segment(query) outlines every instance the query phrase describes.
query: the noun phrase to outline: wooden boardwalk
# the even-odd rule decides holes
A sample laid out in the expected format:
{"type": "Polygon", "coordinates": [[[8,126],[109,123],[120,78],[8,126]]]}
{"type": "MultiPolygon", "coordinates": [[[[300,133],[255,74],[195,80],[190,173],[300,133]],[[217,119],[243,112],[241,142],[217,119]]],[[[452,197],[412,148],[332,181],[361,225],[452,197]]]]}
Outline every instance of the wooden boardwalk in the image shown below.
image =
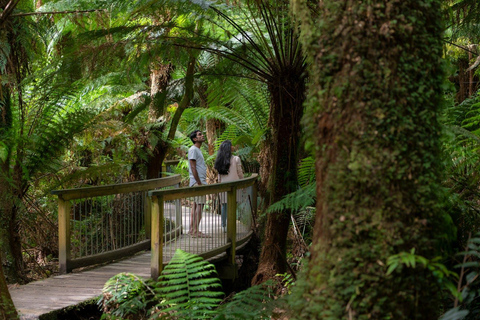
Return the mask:
{"type": "Polygon", "coordinates": [[[36,281],[16,288],[10,289],[10,293],[14,302],[15,306],[20,314],[20,319],[39,319],[40,316],[56,312],[92,299],[98,298],[102,293],[103,286],[108,279],[117,274],[123,272],[128,272],[133,273],[146,279],[150,277],[150,252],[139,254],[129,259],[124,260],[90,270],[51,277],[40,281],[36,281]]]}
{"type": "MultiPolygon", "coordinates": [[[[107,280],[119,273],[126,272],[133,273],[146,279],[150,277],[150,252],[144,252],[127,259],[87,270],[68,274],[55,276],[14,288],[9,290],[15,305],[20,315],[20,319],[37,319],[46,317],[51,314],[47,319],[56,319],[55,313],[69,307],[94,299],[98,299],[107,280]]],[[[209,238],[193,238],[185,234],[180,236],[177,240],[167,244],[164,250],[164,258],[168,261],[176,248],[190,248],[198,254],[226,244],[227,239],[220,226],[219,215],[210,214],[208,218],[204,215],[200,229],[209,235],[209,238]]],[[[237,240],[249,236],[249,231],[237,220],[237,240]]],[[[207,259],[211,261],[221,260],[226,257],[225,253],[207,259]]]]}

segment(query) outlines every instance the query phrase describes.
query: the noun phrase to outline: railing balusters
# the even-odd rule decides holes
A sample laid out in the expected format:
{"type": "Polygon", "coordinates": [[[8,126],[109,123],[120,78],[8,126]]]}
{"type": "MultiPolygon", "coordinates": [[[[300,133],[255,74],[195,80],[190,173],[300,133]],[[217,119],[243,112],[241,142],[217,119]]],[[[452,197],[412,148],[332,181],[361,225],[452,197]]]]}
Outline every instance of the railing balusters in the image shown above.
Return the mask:
{"type": "Polygon", "coordinates": [[[152,253],[152,276],[161,273],[162,264],[168,262],[177,248],[199,254],[207,258],[227,252],[229,264],[235,265],[235,249],[245,242],[250,233],[250,226],[253,220],[251,214],[256,213],[256,189],[255,184],[256,176],[233,182],[189,188],[179,188],[180,176],[174,176],[165,178],[127,184],[86,188],[74,190],[63,190],[52,192],[59,196],[59,256],[61,273],[69,272],[74,268],[107,261],[151,247],[152,253]],[[195,198],[204,198],[203,217],[200,224],[200,230],[211,237],[205,238],[193,238],[185,233],[190,230],[190,225],[184,219],[191,219],[192,207],[195,198]],[[221,204],[219,193],[227,193],[227,233],[223,232],[221,225],[221,204]],[[169,186],[175,189],[165,190],[169,186]],[[237,202],[239,207],[237,218],[237,202]],[[72,235],[78,236],[75,240],[72,235]]]}
{"type": "Polygon", "coordinates": [[[228,261],[231,266],[229,276],[235,277],[237,273],[235,259],[235,252],[238,245],[243,245],[251,235],[251,214],[255,211],[249,209],[249,197],[245,188],[249,188],[248,193],[255,194],[255,182],[258,175],[253,175],[252,177],[232,182],[188,188],[178,188],[167,190],[153,190],[148,193],[151,200],[152,220],[152,254],[152,277],[157,277],[160,273],[162,268],[161,263],[167,263],[177,248],[185,251],[201,255],[205,258],[210,258],[227,252],[228,261]],[[200,202],[205,203],[203,210],[203,216],[200,222],[199,229],[210,237],[194,237],[188,234],[191,230],[193,202],[200,202]],[[174,234],[172,230],[156,227],[153,223],[154,212],[167,209],[167,212],[162,211],[162,224],[167,219],[168,225],[174,219],[176,228],[183,228],[183,234],[174,234]],[[227,232],[223,233],[221,226],[221,201],[217,198],[220,193],[227,193],[227,232]],[[173,218],[172,207],[173,203],[175,207],[175,218],[173,218]],[[164,240],[163,247],[159,246],[159,239],[164,240]],[[238,207],[239,214],[237,218],[237,201],[242,204],[238,207]],[[154,236],[154,232],[163,232],[164,234],[154,236]],[[237,192],[242,195],[237,196],[237,192]],[[204,200],[199,200],[202,196],[204,200]],[[188,219],[188,223],[183,219],[188,219]],[[154,237],[158,240],[154,241],[154,237]]]}
{"type": "Polygon", "coordinates": [[[146,192],[150,190],[178,185],[182,177],[178,175],[165,178],[114,185],[55,191],[51,193],[58,195],[59,239],[59,255],[60,273],[65,273],[79,267],[110,261],[146,249],[150,248],[150,208],[146,192]],[[147,224],[147,230],[143,229],[142,223],[147,224]]]}

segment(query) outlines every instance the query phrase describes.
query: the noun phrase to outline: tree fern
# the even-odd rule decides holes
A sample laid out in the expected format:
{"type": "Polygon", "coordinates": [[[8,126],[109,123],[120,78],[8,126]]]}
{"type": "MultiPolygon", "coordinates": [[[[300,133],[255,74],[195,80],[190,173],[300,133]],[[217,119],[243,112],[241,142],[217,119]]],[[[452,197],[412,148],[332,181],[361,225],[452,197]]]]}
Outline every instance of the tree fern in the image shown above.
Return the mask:
{"type": "Polygon", "coordinates": [[[208,319],[215,313],[215,309],[221,301],[223,294],[220,290],[221,286],[220,280],[216,276],[216,271],[214,266],[196,255],[177,249],[175,255],[163,271],[158,284],[158,288],[155,290],[162,302],[157,305],[160,309],[162,314],[169,314],[172,318],[183,319],[208,319]]]}

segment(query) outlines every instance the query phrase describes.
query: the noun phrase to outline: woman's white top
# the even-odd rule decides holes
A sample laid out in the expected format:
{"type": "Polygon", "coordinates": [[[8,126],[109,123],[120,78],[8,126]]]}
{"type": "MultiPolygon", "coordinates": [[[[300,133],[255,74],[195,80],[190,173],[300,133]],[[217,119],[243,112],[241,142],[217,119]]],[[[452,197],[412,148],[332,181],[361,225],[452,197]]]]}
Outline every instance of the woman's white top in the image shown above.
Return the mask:
{"type": "MultiPolygon", "coordinates": [[[[218,177],[218,182],[230,182],[245,178],[244,177],[240,157],[236,156],[232,156],[230,160],[230,165],[229,169],[228,174],[224,175],[219,174],[218,177]]],[[[220,194],[221,203],[226,203],[227,201],[227,196],[226,192],[224,192],[220,194]]],[[[242,194],[242,190],[237,190],[237,202],[239,202],[243,193],[242,194]]]]}
{"type": "Polygon", "coordinates": [[[244,177],[243,171],[242,169],[240,157],[236,156],[232,156],[230,160],[230,166],[228,171],[229,171],[227,175],[220,175],[219,173],[218,182],[230,182],[245,178],[244,177]]]}

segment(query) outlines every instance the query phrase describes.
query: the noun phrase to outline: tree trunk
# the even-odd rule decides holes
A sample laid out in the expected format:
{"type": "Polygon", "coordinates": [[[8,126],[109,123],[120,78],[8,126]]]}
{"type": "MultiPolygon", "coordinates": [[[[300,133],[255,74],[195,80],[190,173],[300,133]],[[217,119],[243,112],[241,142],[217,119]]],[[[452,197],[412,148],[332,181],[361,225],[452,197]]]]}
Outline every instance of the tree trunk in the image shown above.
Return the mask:
{"type": "MultiPolygon", "coordinates": [[[[5,277],[2,266],[2,263],[0,263],[0,319],[10,320],[11,319],[18,319],[18,314],[15,307],[9,292],[8,289],[5,277]]],[[[0,261],[2,261],[2,254],[0,250],[0,261]]]]}
{"type": "Polygon", "coordinates": [[[149,161],[147,173],[147,179],[153,179],[159,177],[161,170],[162,164],[169,150],[170,146],[169,141],[174,139],[177,127],[184,110],[188,107],[193,97],[194,78],[196,61],[196,55],[192,53],[189,60],[185,77],[185,92],[182,100],[176,110],[171,122],[167,137],[167,141],[160,142],[154,150],[153,159],[149,161]]]}
{"type": "MultiPolygon", "coordinates": [[[[276,83],[269,83],[269,91],[271,98],[269,121],[270,132],[267,137],[260,159],[261,164],[260,175],[262,179],[260,189],[268,205],[278,201],[284,196],[296,190],[298,186],[298,180],[297,173],[299,144],[301,129],[300,121],[303,114],[303,104],[305,97],[305,76],[301,67],[296,73],[289,73],[288,69],[281,70],[282,74],[275,78],[276,83]]],[[[260,261],[257,272],[253,279],[252,284],[262,283],[278,274],[286,272],[286,257],[287,235],[290,222],[290,210],[286,210],[268,214],[260,261]]]]}
{"type": "Polygon", "coordinates": [[[17,217],[18,206],[21,201],[15,193],[12,187],[10,187],[10,183],[0,178],[0,247],[2,248],[1,256],[4,258],[0,262],[4,267],[4,275],[8,283],[23,283],[23,262],[21,246],[21,241],[19,233],[19,223],[17,217]]]}
{"type": "MultiPolygon", "coordinates": [[[[156,122],[158,118],[164,114],[164,103],[158,99],[159,95],[166,90],[174,67],[170,64],[161,64],[151,71],[151,96],[152,100],[149,107],[149,122],[152,123],[156,122]]],[[[166,144],[159,139],[157,144],[153,148],[152,154],[147,161],[147,179],[152,179],[159,178],[161,173],[163,161],[166,155],[166,144]]],[[[155,134],[160,136],[161,132],[157,131],[153,131],[149,134],[155,134]]]]}
{"type": "Polygon", "coordinates": [[[173,65],[169,63],[167,64],[162,64],[156,65],[155,69],[151,71],[150,80],[151,80],[150,91],[151,89],[150,95],[152,99],[149,108],[149,122],[156,122],[156,120],[164,114],[164,104],[160,105],[156,103],[158,101],[157,94],[163,93],[166,89],[169,83],[173,69],[173,65]]]}
{"type": "MultiPolygon", "coordinates": [[[[216,119],[212,118],[207,118],[206,123],[206,135],[208,146],[208,151],[209,155],[213,155],[215,152],[215,144],[217,136],[216,137],[217,127],[217,123],[216,119]]],[[[203,85],[198,89],[198,95],[199,93],[201,107],[206,108],[208,108],[207,97],[207,87],[203,85]]]]}
{"type": "Polygon", "coordinates": [[[0,158],[0,241],[1,255],[3,258],[0,262],[4,267],[4,274],[8,283],[23,282],[23,261],[20,237],[19,232],[18,209],[22,201],[23,194],[21,190],[23,185],[22,174],[21,168],[19,163],[12,165],[15,161],[19,162],[19,154],[16,160],[12,160],[12,148],[11,133],[13,124],[10,89],[6,86],[2,86],[0,92],[0,141],[9,144],[6,154],[3,158],[0,158]]]}
{"type": "Polygon", "coordinates": [[[310,124],[315,132],[316,147],[317,211],[313,241],[308,265],[292,296],[291,307],[297,319],[438,319],[438,299],[440,290],[432,273],[420,265],[415,268],[398,267],[393,274],[387,275],[387,260],[390,256],[414,249],[416,254],[429,258],[436,257],[435,242],[450,225],[446,220],[440,204],[441,161],[439,140],[440,126],[437,119],[443,91],[441,1],[393,0],[354,1],[350,0],[325,0],[316,3],[321,23],[310,24],[308,8],[299,6],[294,9],[302,21],[302,29],[307,32],[304,41],[309,58],[316,63],[310,67],[311,90],[308,103],[310,124]]]}

